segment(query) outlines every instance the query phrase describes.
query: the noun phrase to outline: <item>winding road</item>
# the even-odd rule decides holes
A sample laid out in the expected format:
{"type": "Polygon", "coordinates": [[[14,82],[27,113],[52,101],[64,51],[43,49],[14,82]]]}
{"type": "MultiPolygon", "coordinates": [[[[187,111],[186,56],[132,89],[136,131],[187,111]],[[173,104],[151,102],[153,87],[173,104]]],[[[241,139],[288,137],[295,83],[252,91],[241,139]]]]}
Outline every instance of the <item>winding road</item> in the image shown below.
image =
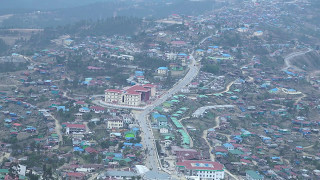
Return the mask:
{"type": "Polygon", "coordinates": [[[287,68],[292,68],[297,71],[302,71],[301,69],[297,67],[292,65],[291,62],[292,59],[298,56],[300,56],[312,51],[312,49],[308,49],[308,50],[296,52],[294,52],[286,56],[284,60],[285,66],[282,70],[284,70],[282,71],[289,69],[287,68]]]}

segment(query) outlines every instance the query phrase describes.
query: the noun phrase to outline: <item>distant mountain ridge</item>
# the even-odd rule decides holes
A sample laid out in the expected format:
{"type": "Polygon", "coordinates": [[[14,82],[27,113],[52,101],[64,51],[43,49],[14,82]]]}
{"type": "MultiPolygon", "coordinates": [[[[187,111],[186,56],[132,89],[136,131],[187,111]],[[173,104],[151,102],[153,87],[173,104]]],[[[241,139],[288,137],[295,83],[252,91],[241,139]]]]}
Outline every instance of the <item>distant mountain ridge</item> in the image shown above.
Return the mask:
{"type": "Polygon", "coordinates": [[[0,9],[28,9],[37,10],[35,9],[42,10],[48,10],[62,8],[67,8],[85,5],[97,2],[104,2],[109,0],[0,0],[0,9]]]}

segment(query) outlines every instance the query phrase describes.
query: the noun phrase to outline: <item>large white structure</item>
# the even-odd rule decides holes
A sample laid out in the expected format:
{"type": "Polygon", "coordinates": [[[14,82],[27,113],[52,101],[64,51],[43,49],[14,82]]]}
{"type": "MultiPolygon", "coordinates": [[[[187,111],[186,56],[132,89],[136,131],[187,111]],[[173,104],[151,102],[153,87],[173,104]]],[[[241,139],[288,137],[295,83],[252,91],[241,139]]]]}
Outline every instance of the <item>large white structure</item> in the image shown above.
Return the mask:
{"type": "Polygon", "coordinates": [[[196,177],[200,179],[201,180],[217,180],[224,179],[224,166],[218,162],[206,161],[186,160],[181,161],[183,162],[177,162],[177,169],[178,171],[183,173],[186,176],[192,177],[196,177]]]}
{"type": "Polygon", "coordinates": [[[131,87],[125,88],[122,90],[113,89],[109,89],[105,90],[105,102],[110,103],[127,105],[134,106],[139,106],[142,102],[146,102],[147,101],[156,94],[155,86],[151,84],[146,84],[144,85],[135,85],[131,87]]]}

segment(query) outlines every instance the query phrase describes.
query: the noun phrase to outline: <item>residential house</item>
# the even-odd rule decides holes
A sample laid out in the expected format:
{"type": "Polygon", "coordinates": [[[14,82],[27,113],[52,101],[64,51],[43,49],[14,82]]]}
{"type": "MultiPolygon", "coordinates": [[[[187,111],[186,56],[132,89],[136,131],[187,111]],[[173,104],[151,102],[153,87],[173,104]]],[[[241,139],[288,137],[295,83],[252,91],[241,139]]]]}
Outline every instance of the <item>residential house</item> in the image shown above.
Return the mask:
{"type": "Polygon", "coordinates": [[[230,143],[226,143],[222,145],[229,151],[234,150],[234,146],[230,143]]]}
{"type": "Polygon", "coordinates": [[[85,180],[86,178],[85,179],[86,175],[84,173],[76,172],[68,172],[66,175],[66,179],[69,180],[85,180]]]}
{"type": "Polygon", "coordinates": [[[91,106],[90,109],[97,114],[104,113],[105,111],[105,109],[103,107],[99,106],[91,106]]]}
{"type": "Polygon", "coordinates": [[[79,112],[84,113],[89,113],[90,111],[90,109],[86,107],[83,107],[79,109],[79,112]]]}
{"type": "Polygon", "coordinates": [[[162,75],[167,75],[168,72],[168,68],[166,67],[159,67],[157,70],[157,74],[162,75]]]}
{"type": "Polygon", "coordinates": [[[159,126],[159,129],[161,134],[164,134],[168,133],[169,129],[169,127],[165,125],[161,125],[163,126],[159,126]]]}
{"type": "Polygon", "coordinates": [[[265,178],[263,176],[259,174],[259,172],[251,170],[247,170],[246,173],[246,179],[249,180],[262,180],[265,178]]]}

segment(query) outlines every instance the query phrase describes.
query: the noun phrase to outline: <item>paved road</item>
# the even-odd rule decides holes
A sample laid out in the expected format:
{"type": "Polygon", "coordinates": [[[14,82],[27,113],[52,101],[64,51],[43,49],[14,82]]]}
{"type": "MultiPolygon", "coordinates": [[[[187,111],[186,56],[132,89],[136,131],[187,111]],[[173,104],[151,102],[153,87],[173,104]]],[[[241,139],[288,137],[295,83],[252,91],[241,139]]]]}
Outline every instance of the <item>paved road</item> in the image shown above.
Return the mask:
{"type": "Polygon", "coordinates": [[[147,107],[142,111],[138,112],[135,113],[137,119],[140,125],[143,139],[142,138],[142,143],[144,146],[148,151],[146,159],[146,166],[151,169],[155,170],[160,168],[159,159],[158,155],[157,154],[154,138],[152,130],[150,123],[147,119],[147,116],[153,109],[161,104],[178,92],[184,87],[190,83],[197,75],[200,69],[200,66],[196,64],[196,61],[192,55],[190,55],[190,58],[191,62],[189,65],[189,70],[185,77],[183,78],[173,86],[174,87],[155,101],[154,100],[153,104],[147,107]]]}
{"type": "MultiPolygon", "coordinates": [[[[189,70],[184,78],[180,79],[170,90],[161,96],[150,105],[143,107],[144,108],[134,110],[133,113],[140,126],[142,134],[141,133],[142,139],[142,143],[147,151],[146,156],[146,165],[149,169],[158,170],[163,170],[160,164],[159,157],[157,153],[156,146],[153,133],[150,122],[147,118],[149,113],[156,107],[160,105],[168,99],[173,95],[178,92],[187,85],[196,77],[200,70],[200,64],[198,64],[193,56],[194,51],[190,54],[190,58],[189,70]]],[[[111,105],[101,103],[101,100],[94,100],[93,103],[106,107],[111,105]]],[[[210,36],[203,39],[199,44],[201,44],[206,40],[212,36],[210,36]]],[[[119,108],[127,108],[136,109],[131,107],[125,107],[119,106],[119,108]]],[[[102,96],[100,95],[96,95],[95,98],[102,96]]]]}

